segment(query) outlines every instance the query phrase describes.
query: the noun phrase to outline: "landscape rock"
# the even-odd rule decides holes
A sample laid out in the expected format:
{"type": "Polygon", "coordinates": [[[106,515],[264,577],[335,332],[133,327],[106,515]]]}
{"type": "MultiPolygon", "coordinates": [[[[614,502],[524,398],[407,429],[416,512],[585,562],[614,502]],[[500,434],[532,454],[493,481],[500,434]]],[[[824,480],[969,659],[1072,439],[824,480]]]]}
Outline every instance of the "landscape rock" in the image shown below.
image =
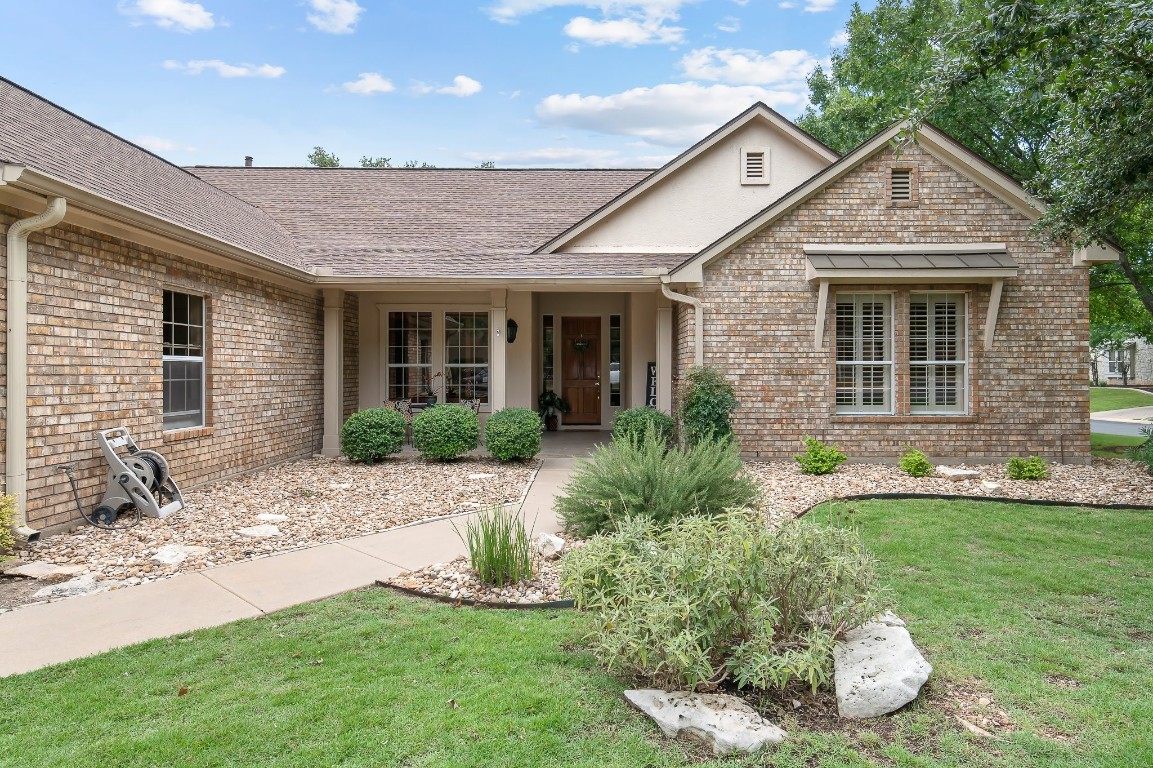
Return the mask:
{"type": "Polygon", "coordinates": [[[162,564],[175,565],[181,563],[190,556],[207,554],[210,550],[208,547],[200,546],[174,545],[167,545],[158,549],[156,553],[151,559],[162,564]]]}
{"type": "Polygon", "coordinates": [[[786,732],[762,717],[749,705],[735,696],[719,694],[698,694],[690,692],[667,692],[657,689],[626,690],[624,694],[629,703],[654,720],[668,738],[674,738],[682,734],[709,744],[716,755],[721,756],[738,752],[755,753],[767,744],[777,744],[787,737],[786,732]]]}
{"type": "Polygon", "coordinates": [[[956,482],[973,479],[979,479],[981,475],[978,471],[960,467],[953,467],[944,465],[936,466],[936,474],[941,477],[956,482]]]}
{"type": "Polygon", "coordinates": [[[534,537],[533,542],[535,550],[542,558],[549,559],[554,559],[559,557],[565,546],[565,540],[557,536],[544,532],[540,532],[534,537]]]}
{"type": "Polygon", "coordinates": [[[467,479],[473,480],[482,479],[486,479],[496,477],[496,475],[491,473],[472,473],[467,475],[467,479]]]}
{"type": "Polygon", "coordinates": [[[272,513],[261,513],[256,516],[258,520],[271,523],[285,522],[289,519],[287,515],[272,513]]]}
{"type": "Polygon", "coordinates": [[[263,524],[259,525],[241,528],[236,531],[239,535],[252,538],[263,538],[279,536],[280,532],[279,528],[272,524],[263,524]]]}
{"type": "Polygon", "coordinates": [[[846,718],[873,718],[892,712],[914,700],[933,669],[913,643],[903,621],[895,615],[887,612],[878,619],[849,631],[834,649],[835,684],[839,715],[846,718]]]}
{"type": "Polygon", "coordinates": [[[45,587],[34,594],[34,598],[47,599],[69,597],[86,594],[100,590],[105,586],[96,581],[95,577],[89,574],[85,574],[64,582],[45,587]]]}
{"type": "Polygon", "coordinates": [[[70,578],[86,570],[86,566],[79,564],[69,564],[63,565],[40,561],[32,561],[9,567],[3,571],[3,575],[31,578],[44,581],[52,581],[64,578],[70,578]]]}
{"type": "Polygon", "coordinates": [[[980,484],[982,489],[987,493],[991,495],[998,493],[1001,489],[1001,485],[995,482],[986,480],[982,480],[980,484]]]}

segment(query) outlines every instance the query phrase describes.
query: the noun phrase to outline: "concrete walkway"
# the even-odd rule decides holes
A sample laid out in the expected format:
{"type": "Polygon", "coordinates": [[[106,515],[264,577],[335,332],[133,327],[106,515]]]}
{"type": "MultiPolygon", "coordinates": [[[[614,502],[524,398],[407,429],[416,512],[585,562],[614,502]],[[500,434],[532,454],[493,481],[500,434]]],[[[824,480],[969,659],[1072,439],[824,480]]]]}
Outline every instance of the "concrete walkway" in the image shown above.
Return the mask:
{"type": "MultiPolygon", "coordinates": [[[[147,640],[261,616],[290,606],[329,597],[438,562],[445,562],[467,553],[456,531],[471,514],[421,523],[259,559],[233,563],[138,586],[25,607],[0,615],[0,678],[147,640]]],[[[586,456],[592,445],[608,437],[603,433],[567,433],[548,434],[542,450],[543,463],[528,491],[523,507],[526,524],[538,531],[558,532],[560,527],[552,508],[555,492],[566,481],[578,457],[586,456]]]]}
{"type": "Polygon", "coordinates": [[[1101,411],[1091,414],[1091,431],[1097,433],[1120,435],[1141,436],[1141,427],[1153,427],[1153,407],[1145,407],[1131,408],[1106,411],[1101,411]]]}

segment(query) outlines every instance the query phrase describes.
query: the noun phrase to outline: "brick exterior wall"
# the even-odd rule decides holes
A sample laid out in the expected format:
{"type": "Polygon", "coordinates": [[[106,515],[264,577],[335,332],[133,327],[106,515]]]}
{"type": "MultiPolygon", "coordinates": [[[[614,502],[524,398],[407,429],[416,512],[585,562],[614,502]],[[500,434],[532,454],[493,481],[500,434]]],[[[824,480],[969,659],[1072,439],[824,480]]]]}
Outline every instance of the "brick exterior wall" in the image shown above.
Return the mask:
{"type": "Polygon", "coordinates": [[[354,293],[346,293],[344,303],[343,338],[343,417],[345,420],[359,409],[359,295],[354,293]]]}
{"type": "MultiPolygon", "coordinates": [[[[734,426],[747,456],[784,459],[797,452],[804,434],[839,444],[852,459],[893,459],[911,444],[936,457],[987,459],[1033,454],[1070,462],[1089,461],[1089,434],[1086,366],[1088,343],[1088,270],[1073,268],[1069,249],[1046,245],[1030,234],[1031,221],[917,146],[903,148],[898,161],[891,147],[884,150],[705,269],[704,288],[687,291],[703,300],[706,312],[705,363],[722,369],[735,384],[740,404],[734,426]],[[805,280],[804,243],[913,243],[1003,241],[1019,266],[1019,276],[1006,280],[994,347],[986,352],[982,337],[990,291],[989,285],[831,286],[823,350],[814,352],[813,337],[818,288],[805,280]],[[968,292],[969,414],[962,416],[909,416],[907,343],[909,292],[918,288],[968,292]],[[879,416],[836,415],[834,404],[835,294],[839,292],[894,291],[893,311],[896,415],[879,416]],[[890,207],[887,196],[888,170],[894,163],[915,169],[916,204],[890,207]]],[[[691,312],[680,311],[677,324],[678,372],[691,363],[691,312]]]]}
{"type": "MultiPolygon", "coordinates": [[[[29,241],[29,426],[28,519],[33,527],[48,528],[79,520],[69,486],[56,464],[73,463],[84,506],[91,511],[103,494],[107,469],[94,438],[95,431],[124,424],[140,446],[164,454],[179,485],[187,487],[320,450],[322,424],[323,363],[322,298],[313,288],[295,290],[215,268],[69,225],[31,234],[29,241]],[[162,299],[165,288],[207,296],[207,427],[164,434],[162,427],[162,299]]],[[[0,207],[0,224],[5,228],[23,214],[0,207]]]]}

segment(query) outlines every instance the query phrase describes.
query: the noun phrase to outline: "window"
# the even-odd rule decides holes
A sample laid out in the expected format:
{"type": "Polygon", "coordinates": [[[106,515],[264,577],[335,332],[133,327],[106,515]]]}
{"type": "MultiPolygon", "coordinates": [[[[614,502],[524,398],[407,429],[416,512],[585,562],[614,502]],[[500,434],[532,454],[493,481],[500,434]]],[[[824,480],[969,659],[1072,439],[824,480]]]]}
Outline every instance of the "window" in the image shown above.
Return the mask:
{"type": "Polygon", "coordinates": [[[620,379],[621,363],[621,315],[611,315],[609,325],[610,329],[609,348],[609,388],[610,406],[618,408],[621,404],[621,383],[620,379]]]}
{"type": "Polygon", "coordinates": [[[836,302],[836,409],[838,413],[892,413],[892,349],[890,324],[892,297],[887,294],[838,294],[836,302]]]}
{"type": "Polygon", "coordinates": [[[913,293],[910,298],[909,331],[910,407],[911,413],[963,413],[966,409],[966,296],[961,293],[913,293]]]}
{"type": "Polygon", "coordinates": [[[387,400],[413,400],[422,399],[431,385],[433,333],[431,312],[388,312],[388,371],[387,400]]]}
{"type": "Polygon", "coordinates": [[[163,429],[172,430],[203,426],[205,422],[204,403],[205,373],[205,299],[201,296],[165,290],[163,296],[163,429]]]}
{"type": "Polygon", "coordinates": [[[544,315],[542,326],[542,392],[554,390],[554,324],[553,315],[544,315]]]}
{"type": "Polygon", "coordinates": [[[444,316],[445,328],[445,344],[444,348],[445,402],[455,402],[470,399],[478,399],[483,403],[488,403],[489,381],[489,313],[485,311],[446,312],[444,316]]]}
{"type": "Polygon", "coordinates": [[[768,147],[760,148],[741,149],[741,185],[768,185],[770,181],[770,170],[769,166],[770,152],[768,147]]]}
{"type": "Polygon", "coordinates": [[[1132,365],[1135,349],[1135,344],[1120,348],[1113,348],[1106,350],[1107,376],[1112,377],[1127,377],[1132,370],[1132,365]]]}

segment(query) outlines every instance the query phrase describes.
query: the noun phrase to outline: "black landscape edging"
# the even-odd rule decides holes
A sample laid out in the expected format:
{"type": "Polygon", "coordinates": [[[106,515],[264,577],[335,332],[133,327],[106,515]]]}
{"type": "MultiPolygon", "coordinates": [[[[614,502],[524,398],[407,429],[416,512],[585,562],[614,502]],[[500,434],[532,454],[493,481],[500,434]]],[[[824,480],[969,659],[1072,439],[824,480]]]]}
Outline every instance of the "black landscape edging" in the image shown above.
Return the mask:
{"type": "Polygon", "coordinates": [[[464,606],[473,607],[512,610],[562,609],[575,608],[575,602],[571,600],[564,600],[539,603],[523,603],[491,602],[437,595],[411,588],[403,587],[388,583],[382,580],[377,580],[375,585],[396,591],[409,596],[430,600],[458,607],[464,606]]]}
{"type": "Polygon", "coordinates": [[[1153,511],[1153,506],[1146,505],[1114,504],[1018,498],[999,496],[992,497],[988,496],[921,493],[875,493],[873,494],[861,494],[833,497],[817,503],[797,514],[797,518],[803,517],[817,507],[828,503],[845,501],[923,499],[957,501],[971,501],[1038,506],[1045,506],[1078,508],[1153,511]]]}

